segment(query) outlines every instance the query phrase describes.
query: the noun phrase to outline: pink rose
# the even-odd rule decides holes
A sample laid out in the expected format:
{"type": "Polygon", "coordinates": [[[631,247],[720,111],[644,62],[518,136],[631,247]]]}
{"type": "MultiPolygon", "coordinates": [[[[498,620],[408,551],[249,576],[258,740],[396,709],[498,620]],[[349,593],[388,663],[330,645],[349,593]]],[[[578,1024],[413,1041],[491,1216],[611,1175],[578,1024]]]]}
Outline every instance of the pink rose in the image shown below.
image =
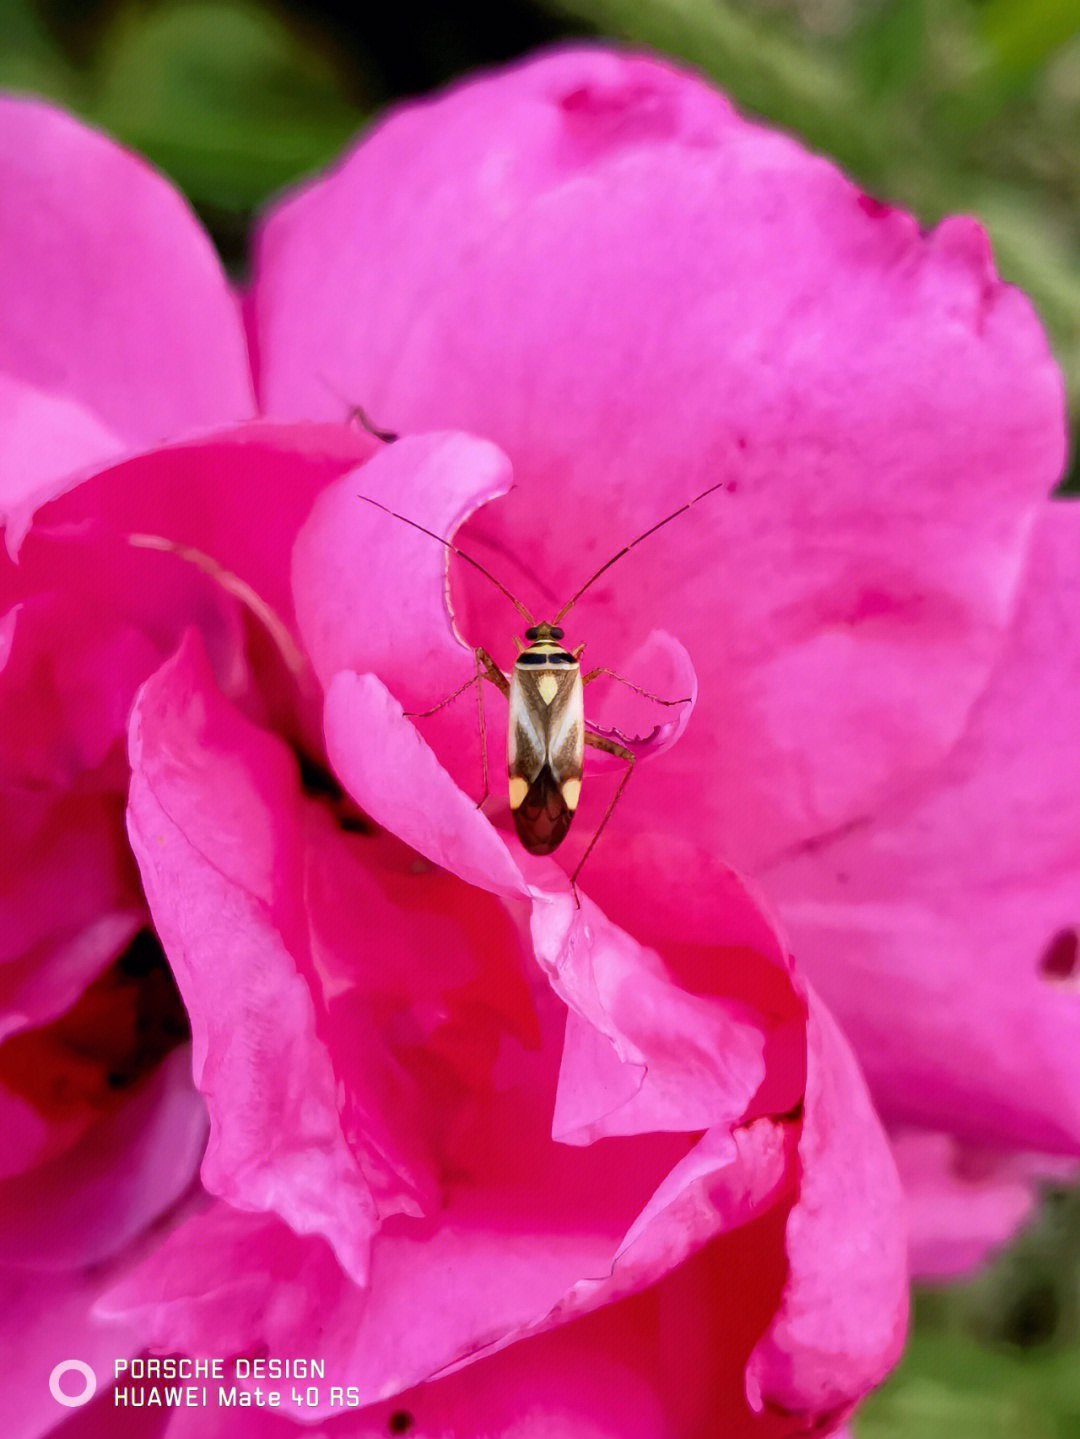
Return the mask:
{"type": "MultiPolygon", "coordinates": [[[[65,1415],[47,1393],[50,1369],[71,1354],[93,1363],[106,1389],[115,1358],[138,1353],[315,1355],[327,1364],[314,1407],[251,1421],[214,1408],[170,1415],[167,1434],[276,1433],[305,1417],[340,1435],[768,1435],[836,1423],[897,1358],[906,1310],[906,1228],[894,1161],[845,1038],[789,960],[790,944],[860,1042],[886,1117],[908,1126],[907,1169],[942,1182],[929,1130],[960,1146],[1075,1154],[1077,1131],[1029,1081],[1015,1090],[1014,1005],[1045,1039],[1031,1059],[1068,1068],[1068,916],[1046,875],[1075,876],[1066,812],[1050,816],[1051,778],[1069,760],[1044,657],[1079,653],[1062,545],[1073,512],[1045,501],[1062,462],[1061,386],[1026,302],[995,280],[978,229],[956,221],[925,239],[788,141],[741,121],[706,87],[654,61],[587,50],[551,56],[394,115],[333,174],[287,201],[264,225],[243,318],[201,233],[170,189],[135,160],[48,109],[14,101],[2,107],[3,241],[17,279],[0,297],[3,506],[12,561],[0,567],[6,861],[0,1102],[9,1121],[3,1198],[5,1409],[19,1434],[41,1434],[65,1415]],[[505,800],[480,813],[476,706],[465,696],[427,720],[408,721],[468,679],[477,642],[508,667],[517,616],[480,575],[355,496],[380,499],[477,555],[537,613],[560,603],[616,548],[721,475],[729,486],[646,542],[583,597],[565,624],[592,664],[698,699],[683,735],[668,713],[582,875],[578,909],[566,881],[615,783],[587,770],[581,815],[556,859],[527,858],[506,827],[505,800]],[[992,795],[1030,753],[1046,773],[994,867],[992,795]],[[1031,973],[1006,966],[1005,940],[1026,913],[1052,929],[1031,936],[1031,973]],[[352,401],[405,437],[384,447],[348,420],[352,401]],[[860,960],[900,977],[891,1001],[856,979],[860,960]],[[330,1384],[354,1385],[360,1409],[331,1418],[330,1384]],[[881,1064],[878,1002],[899,1060],[881,1064]],[[927,1034],[963,1019],[963,1047],[927,1034]],[[879,855],[903,853],[894,892],[879,855]],[[979,991],[988,947],[995,986],[979,991]]],[[[656,707],[601,680],[595,715],[623,733],[649,733],[656,707]]],[[[72,1422],[112,1433],[114,1400],[107,1391],[72,1422]]],[[[489,736],[505,706],[486,696],[489,736]]]]}
{"type": "MultiPolygon", "coordinates": [[[[588,891],[639,936],[712,933],[709,876],[719,858],[752,878],[794,937],[793,951],[852,1036],[912,1187],[915,1268],[934,1275],[966,1267],[1009,1234],[1032,1202],[1027,1178],[1080,1149],[1080,1004],[1075,993],[1077,837],[1072,726],[1080,680],[1076,508],[1045,500],[1063,468],[1062,382],[1026,300],[995,277],[983,231],[957,219],[922,237],[910,217],[872,201],[792,142],[739,119],[715,93],[648,59],[590,53],[556,55],[389,120],[334,173],[283,204],[262,228],[250,308],[259,338],[261,404],[270,414],[340,416],[347,395],[395,430],[458,425],[497,441],[514,465],[515,492],[477,514],[457,535],[537,606],[565,597],[619,543],[721,475],[734,484],[625,560],[566,619],[590,658],[649,685],[631,651],[657,626],[674,632],[694,660],[700,697],[685,738],[660,765],[642,765],[587,873],[588,891]],[[565,541],[569,515],[582,556],[565,541]]],[[[509,612],[471,572],[461,571],[463,631],[508,661],[509,612]]],[[[475,719],[461,703],[451,750],[473,756],[475,719]]]]}

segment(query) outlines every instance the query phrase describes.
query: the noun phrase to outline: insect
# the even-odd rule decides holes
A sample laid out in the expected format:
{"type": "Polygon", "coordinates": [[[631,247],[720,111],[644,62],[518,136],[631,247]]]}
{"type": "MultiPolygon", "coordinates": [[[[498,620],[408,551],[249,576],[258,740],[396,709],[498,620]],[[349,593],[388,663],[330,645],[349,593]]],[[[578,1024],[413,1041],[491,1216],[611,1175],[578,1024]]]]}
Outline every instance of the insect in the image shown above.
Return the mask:
{"type": "Polygon", "coordinates": [[[576,880],[610,817],[636,764],[634,750],[591,728],[584,716],[584,687],[605,674],[657,704],[672,706],[689,703],[689,698],[667,699],[654,694],[601,666],[582,674],[580,660],[584,643],[571,650],[563,647],[564,631],[559,623],[573,606],[612,565],[652,534],[728,483],[719,480],[638,535],[599,567],[557,612],[552,621],[537,622],[527,608],[480,563],[444,537],[366,495],[357,497],[429,536],[485,576],[528,621],[523,642],[515,637],[520,652],[508,676],[482,647],[475,648],[476,672],[451,694],[427,711],[410,713],[409,718],[426,718],[446,706],[472,685],[476,684],[484,778],[483,804],[489,794],[486,733],[479,683],[486,678],[508,699],[507,762],[509,803],[517,834],[525,850],[538,855],[551,853],[563,842],[577,809],[582,783],[585,745],[604,751],[623,761],[626,767],[600,821],[570,877],[571,889],[578,903],[576,880]]]}

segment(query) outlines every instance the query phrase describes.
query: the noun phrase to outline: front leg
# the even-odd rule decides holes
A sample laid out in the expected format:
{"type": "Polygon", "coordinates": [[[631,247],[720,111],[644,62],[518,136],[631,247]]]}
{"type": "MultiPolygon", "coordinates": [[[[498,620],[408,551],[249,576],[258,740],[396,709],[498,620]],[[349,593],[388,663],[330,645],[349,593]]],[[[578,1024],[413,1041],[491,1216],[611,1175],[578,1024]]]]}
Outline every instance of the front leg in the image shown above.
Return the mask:
{"type": "Polygon", "coordinates": [[[601,675],[607,675],[646,698],[661,705],[670,706],[690,703],[690,697],[675,699],[666,699],[652,693],[624,678],[606,667],[599,667],[589,672],[582,677],[582,685],[590,683],[601,675]]]}
{"type": "Polygon", "coordinates": [[[469,687],[475,685],[476,689],[478,720],[482,761],[483,791],[476,807],[481,808],[490,793],[486,736],[486,725],[482,699],[480,681],[486,679],[500,689],[505,698],[509,696],[509,683],[507,678],[483,648],[478,646],[474,651],[475,665],[474,673],[461,685],[449,695],[428,710],[420,712],[406,712],[407,718],[427,718],[447,706],[469,687]]]}

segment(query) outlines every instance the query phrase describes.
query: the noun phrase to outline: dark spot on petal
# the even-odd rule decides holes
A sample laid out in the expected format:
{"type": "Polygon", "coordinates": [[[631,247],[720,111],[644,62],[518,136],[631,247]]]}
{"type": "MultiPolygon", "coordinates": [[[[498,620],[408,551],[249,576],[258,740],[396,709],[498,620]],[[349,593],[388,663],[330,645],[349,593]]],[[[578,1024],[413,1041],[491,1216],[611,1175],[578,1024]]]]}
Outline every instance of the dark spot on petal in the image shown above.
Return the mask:
{"type": "Polygon", "coordinates": [[[1068,979],[1074,977],[1080,968],[1080,937],[1076,928],[1064,928],[1054,935],[1044,950],[1039,963],[1039,970],[1044,977],[1055,979],[1068,979]]]}
{"type": "Polygon", "coordinates": [[[388,1432],[393,1435],[400,1435],[408,1433],[413,1428],[415,1421],[413,1415],[407,1410],[398,1410],[390,1415],[388,1421],[388,1432]]]}
{"type": "Polygon", "coordinates": [[[858,196],[857,202],[861,210],[869,217],[873,219],[883,219],[893,212],[893,207],[877,198],[868,194],[863,193],[858,196]]]}
{"type": "Polygon", "coordinates": [[[676,91],[662,83],[657,75],[633,64],[622,66],[620,75],[606,79],[595,75],[588,81],[555,97],[565,123],[564,139],[570,148],[567,157],[579,163],[588,162],[606,152],[635,145],[676,138],[681,128],[680,108],[676,91]]]}

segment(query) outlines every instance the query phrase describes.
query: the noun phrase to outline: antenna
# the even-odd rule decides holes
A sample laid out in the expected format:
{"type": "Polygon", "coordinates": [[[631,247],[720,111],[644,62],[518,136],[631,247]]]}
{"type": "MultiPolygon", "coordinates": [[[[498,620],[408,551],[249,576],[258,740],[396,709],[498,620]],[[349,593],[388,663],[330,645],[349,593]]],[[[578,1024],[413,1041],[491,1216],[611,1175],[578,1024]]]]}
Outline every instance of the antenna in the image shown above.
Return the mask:
{"type": "Polygon", "coordinates": [[[579,599],[595,582],[604,573],[621,558],[640,543],[713,492],[726,486],[727,481],[721,481],[712,485],[657,522],[626,545],[608,560],[580,587],[566,604],[556,614],[552,623],[558,623],[579,599]]]}
{"type": "Polygon", "coordinates": [[[525,618],[530,625],[535,623],[534,618],[528,610],[507,588],[476,560],[443,537],[414,520],[393,511],[372,498],[359,493],[358,498],[437,541],[458,557],[472,566],[488,579],[515,607],[525,618]]]}

